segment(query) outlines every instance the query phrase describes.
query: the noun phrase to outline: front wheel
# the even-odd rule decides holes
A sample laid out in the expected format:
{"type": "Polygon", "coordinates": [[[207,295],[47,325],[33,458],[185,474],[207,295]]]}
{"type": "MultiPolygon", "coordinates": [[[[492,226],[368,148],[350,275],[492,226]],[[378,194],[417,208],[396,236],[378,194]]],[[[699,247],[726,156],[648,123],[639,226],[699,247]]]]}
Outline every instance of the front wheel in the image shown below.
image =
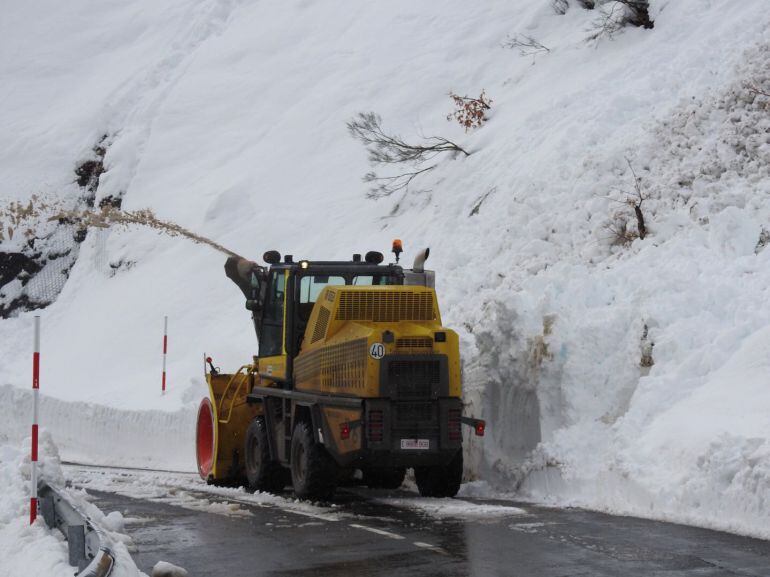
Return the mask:
{"type": "Polygon", "coordinates": [[[196,456],[199,475],[209,484],[214,484],[213,467],[215,454],[214,439],[215,422],[214,421],[214,410],[210,401],[208,398],[203,398],[199,406],[196,425],[196,456]]]}
{"type": "Polygon", "coordinates": [[[306,422],[299,422],[295,427],[291,443],[291,475],[295,494],[299,499],[329,500],[335,492],[338,473],[336,464],[322,445],[315,443],[311,428],[306,422]]]}
{"type": "Polygon", "coordinates": [[[259,416],[253,419],[246,431],[245,450],[245,469],[248,487],[251,491],[280,492],[286,484],[286,472],[280,464],[270,459],[270,454],[266,426],[263,417],[259,416]]]}
{"type": "Polygon", "coordinates": [[[418,467],[414,468],[416,481],[420,495],[426,497],[454,497],[459,490],[462,481],[463,463],[462,451],[460,449],[448,464],[440,466],[418,467]]]}

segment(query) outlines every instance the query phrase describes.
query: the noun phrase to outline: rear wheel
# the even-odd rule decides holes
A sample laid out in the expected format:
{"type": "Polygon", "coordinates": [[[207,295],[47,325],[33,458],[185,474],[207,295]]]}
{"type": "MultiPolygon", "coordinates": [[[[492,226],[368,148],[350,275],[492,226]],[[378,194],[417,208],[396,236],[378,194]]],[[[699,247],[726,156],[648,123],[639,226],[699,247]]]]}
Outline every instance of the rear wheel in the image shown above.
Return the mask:
{"type": "Polygon", "coordinates": [[[366,485],[371,488],[396,489],[400,487],[404,480],[406,472],[405,468],[392,467],[390,468],[370,468],[363,470],[363,480],[366,485]]]}
{"type": "Polygon", "coordinates": [[[462,481],[463,463],[462,451],[458,451],[449,463],[441,466],[419,467],[415,467],[415,477],[419,492],[421,496],[430,497],[454,497],[459,490],[462,481]]]}
{"type": "Polygon", "coordinates": [[[280,464],[270,459],[270,454],[266,426],[263,417],[259,416],[252,420],[246,432],[245,449],[245,466],[248,488],[253,491],[279,492],[287,485],[286,472],[280,464]]]}
{"type": "Polygon", "coordinates": [[[331,498],[335,492],[338,472],[336,464],[322,445],[315,443],[311,428],[306,422],[299,422],[295,427],[291,443],[291,476],[295,494],[302,499],[327,500],[331,498]]]}

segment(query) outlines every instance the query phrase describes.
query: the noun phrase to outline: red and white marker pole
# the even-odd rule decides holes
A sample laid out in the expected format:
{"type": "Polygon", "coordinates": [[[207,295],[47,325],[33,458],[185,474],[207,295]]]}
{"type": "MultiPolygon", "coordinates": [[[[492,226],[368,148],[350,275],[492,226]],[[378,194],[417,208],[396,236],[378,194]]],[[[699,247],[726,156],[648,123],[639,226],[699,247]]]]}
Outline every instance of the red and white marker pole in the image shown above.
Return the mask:
{"type": "Polygon", "coordinates": [[[167,333],[168,321],[168,317],[164,315],[164,325],[163,348],[163,357],[162,380],[162,394],[165,394],[166,388],[166,368],[167,348],[168,338],[167,333]]]}
{"type": "Polygon", "coordinates": [[[34,316],[34,341],[33,364],[33,416],[31,444],[31,489],[30,512],[30,524],[34,523],[37,517],[38,495],[37,465],[38,457],[38,428],[39,406],[40,340],[40,316],[34,316]]]}

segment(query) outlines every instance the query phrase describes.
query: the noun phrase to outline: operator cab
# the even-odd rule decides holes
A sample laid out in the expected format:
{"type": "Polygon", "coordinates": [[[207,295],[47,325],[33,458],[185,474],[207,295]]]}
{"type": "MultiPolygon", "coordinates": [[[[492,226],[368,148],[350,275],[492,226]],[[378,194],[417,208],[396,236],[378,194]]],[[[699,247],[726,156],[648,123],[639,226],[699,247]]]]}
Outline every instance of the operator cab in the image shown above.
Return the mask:
{"type": "Polygon", "coordinates": [[[291,358],[299,353],[307,324],[318,296],[326,286],[379,286],[404,284],[404,273],[402,267],[393,264],[385,265],[357,260],[347,261],[301,261],[296,264],[290,256],[286,256],[283,263],[273,263],[265,276],[266,291],[262,307],[252,308],[259,342],[259,358],[286,354],[291,358]]]}
{"type": "Polygon", "coordinates": [[[434,286],[434,272],[424,270],[424,263],[429,254],[428,248],[418,254],[412,269],[404,269],[398,262],[402,249],[401,240],[395,240],[393,246],[396,263],[383,264],[383,254],[375,251],[368,252],[362,260],[361,254],[354,254],[351,261],[295,261],[291,255],[285,255],[282,261],[281,256],[276,250],[266,251],[262,257],[270,269],[236,256],[231,257],[225,267],[226,275],[237,284],[246,297],[246,308],[251,310],[259,345],[259,358],[263,359],[281,356],[285,359],[285,379],[288,384],[291,380],[292,360],[300,352],[306,327],[318,297],[326,286],[373,286],[406,285],[434,286]]]}

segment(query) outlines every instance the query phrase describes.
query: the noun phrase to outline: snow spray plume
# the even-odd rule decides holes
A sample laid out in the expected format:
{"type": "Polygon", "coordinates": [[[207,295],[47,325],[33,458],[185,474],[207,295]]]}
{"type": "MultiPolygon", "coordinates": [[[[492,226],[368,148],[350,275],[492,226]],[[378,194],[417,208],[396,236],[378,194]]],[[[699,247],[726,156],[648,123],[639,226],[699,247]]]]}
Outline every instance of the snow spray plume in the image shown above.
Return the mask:
{"type": "Polygon", "coordinates": [[[107,205],[98,209],[84,209],[62,210],[60,202],[50,201],[39,195],[33,195],[28,202],[12,201],[4,206],[0,206],[0,242],[13,239],[19,231],[28,239],[36,237],[35,226],[44,220],[79,226],[83,228],[92,227],[105,229],[118,226],[127,227],[135,225],[148,227],[170,237],[184,237],[198,244],[207,245],[224,254],[238,257],[239,255],[210,239],[195,233],[173,222],[161,220],[149,208],[135,211],[126,211],[116,207],[107,205]]]}
{"type": "Polygon", "coordinates": [[[27,203],[19,201],[12,201],[6,206],[0,206],[0,243],[7,239],[12,240],[16,232],[22,229],[25,237],[30,238],[34,236],[34,232],[31,227],[34,221],[39,220],[42,215],[54,209],[54,206],[37,195],[33,195],[27,203]]]}
{"type": "Polygon", "coordinates": [[[209,246],[226,255],[239,257],[239,255],[212,240],[197,234],[173,222],[161,220],[149,209],[142,209],[134,211],[128,211],[109,206],[105,206],[100,209],[93,209],[62,211],[50,217],[49,221],[57,220],[86,227],[93,227],[105,229],[117,226],[127,227],[139,225],[151,228],[170,237],[184,237],[196,243],[209,246]]]}

